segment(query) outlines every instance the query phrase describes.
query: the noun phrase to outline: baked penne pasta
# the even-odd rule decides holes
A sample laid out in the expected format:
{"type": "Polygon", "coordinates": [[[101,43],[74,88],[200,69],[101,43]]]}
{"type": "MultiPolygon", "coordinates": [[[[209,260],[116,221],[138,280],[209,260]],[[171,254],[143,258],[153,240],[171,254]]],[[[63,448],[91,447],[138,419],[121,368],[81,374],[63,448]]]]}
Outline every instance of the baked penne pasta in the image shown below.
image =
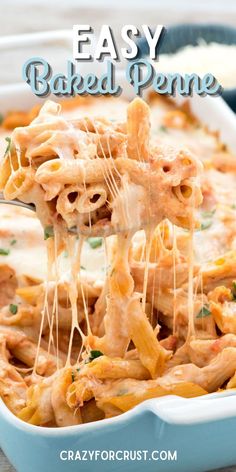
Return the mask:
{"type": "Polygon", "coordinates": [[[0,395],[10,410],[22,420],[40,427],[63,427],[101,420],[126,412],[143,401],[168,395],[175,395],[192,398],[222,389],[236,387],[236,177],[233,154],[221,143],[217,133],[211,133],[192,115],[189,106],[176,107],[170,100],[149,96],[146,102],[138,98],[129,103],[116,98],[81,98],[60,104],[48,101],[30,112],[10,114],[3,121],[4,129],[13,129],[5,153],[0,160],[0,188],[8,200],[16,199],[35,205],[36,215],[21,209],[0,206],[0,395]]]}

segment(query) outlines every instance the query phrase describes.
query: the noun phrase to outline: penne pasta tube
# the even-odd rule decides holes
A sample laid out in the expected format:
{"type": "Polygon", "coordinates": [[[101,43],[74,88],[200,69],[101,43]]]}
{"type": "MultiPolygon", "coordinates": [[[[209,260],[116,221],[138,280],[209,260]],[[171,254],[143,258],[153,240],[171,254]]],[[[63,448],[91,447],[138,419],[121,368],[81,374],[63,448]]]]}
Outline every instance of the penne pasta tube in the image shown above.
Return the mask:
{"type": "Polygon", "coordinates": [[[6,200],[9,200],[18,199],[28,191],[30,190],[34,183],[34,172],[32,168],[28,167],[27,168],[21,167],[10,176],[5,186],[4,191],[4,196],[6,200]]]}
{"type": "Polygon", "coordinates": [[[84,402],[87,402],[91,400],[94,396],[92,391],[91,384],[86,377],[82,377],[77,380],[76,380],[78,376],[78,372],[74,369],[73,369],[72,373],[73,379],[75,376],[75,381],[68,386],[66,395],[66,399],[67,403],[70,408],[75,408],[83,406],[84,402]]]}
{"type": "Polygon", "coordinates": [[[212,263],[211,261],[204,266],[202,272],[203,284],[203,288],[205,294],[213,290],[218,286],[232,287],[232,283],[235,278],[236,280],[236,253],[234,250],[229,252],[225,253],[214,261],[212,263]]]}
{"type": "Polygon", "coordinates": [[[35,311],[34,307],[31,307],[25,306],[17,308],[17,312],[15,315],[11,313],[8,306],[3,309],[0,313],[0,324],[4,326],[17,326],[22,327],[31,326],[35,324],[35,311]]]}
{"type": "Polygon", "coordinates": [[[0,188],[2,191],[5,187],[12,173],[17,171],[17,170],[23,166],[23,167],[27,167],[28,163],[27,158],[26,158],[24,153],[22,152],[18,154],[15,149],[11,149],[11,143],[10,146],[9,153],[8,151],[0,162],[0,188]]]}
{"type": "Polygon", "coordinates": [[[62,360],[57,358],[42,348],[39,349],[38,358],[37,356],[37,345],[25,338],[24,340],[11,349],[11,351],[15,357],[21,361],[25,364],[30,367],[34,367],[37,358],[37,363],[35,367],[38,374],[41,375],[49,376],[54,373],[57,367],[57,363],[60,367],[64,366],[62,360]]]}
{"type": "Polygon", "coordinates": [[[194,193],[194,183],[189,180],[190,179],[184,179],[186,180],[182,180],[181,184],[178,185],[173,187],[172,190],[174,194],[178,199],[178,200],[182,202],[186,202],[186,200],[190,200],[192,197],[194,193]]]}
{"type": "Polygon", "coordinates": [[[67,392],[68,388],[72,383],[72,372],[71,368],[60,371],[52,385],[51,400],[52,406],[54,413],[56,424],[60,427],[80,424],[82,421],[79,409],[76,410],[76,412],[71,409],[66,401],[67,392]]]}
{"type": "Polygon", "coordinates": [[[163,372],[166,361],[171,357],[171,353],[165,350],[160,344],[145,314],[142,310],[138,300],[134,299],[129,304],[127,308],[127,320],[129,333],[132,340],[139,353],[140,360],[143,365],[150,373],[152,378],[156,378],[163,372]]]}
{"type": "Polygon", "coordinates": [[[226,347],[220,353],[215,356],[209,364],[201,368],[193,364],[184,364],[181,366],[174,367],[165,373],[159,380],[160,386],[172,385],[173,383],[186,382],[192,382],[193,380],[204,389],[210,392],[216,391],[218,389],[223,385],[226,380],[233,376],[236,370],[236,351],[235,347],[226,347]]]}
{"type": "Polygon", "coordinates": [[[87,364],[86,364],[81,368],[79,372],[79,376],[95,377],[99,379],[105,379],[132,378],[136,379],[143,380],[150,378],[150,374],[148,370],[143,366],[139,360],[127,360],[119,358],[110,358],[106,356],[102,356],[87,364]]]}
{"type": "Polygon", "coordinates": [[[233,376],[232,376],[227,384],[226,389],[235,389],[236,387],[236,371],[233,376]]]}
{"type": "Polygon", "coordinates": [[[41,380],[40,382],[29,387],[27,393],[27,401],[25,407],[21,409],[17,416],[22,420],[28,423],[39,426],[48,425],[46,424],[54,421],[54,414],[51,401],[51,397],[52,385],[54,377],[49,377],[51,378],[41,380]]]}
{"type": "Polygon", "coordinates": [[[128,136],[127,150],[128,158],[140,161],[147,161],[150,155],[149,147],[150,131],[150,113],[148,105],[146,105],[144,101],[139,98],[137,98],[129,104],[127,111],[127,138],[128,136]]]}
{"type": "Polygon", "coordinates": [[[0,263],[0,308],[1,308],[9,304],[14,297],[15,295],[18,283],[15,271],[13,268],[6,264],[2,263],[0,263]]]}
{"type": "MultiPolygon", "coordinates": [[[[27,391],[27,386],[21,376],[14,367],[9,365],[5,366],[7,374],[5,378],[0,377],[0,396],[9,409],[13,414],[17,415],[24,405],[27,391]]],[[[1,370],[3,368],[2,361],[0,363],[1,370]]]]}
{"type": "Polygon", "coordinates": [[[107,200],[107,191],[105,187],[101,185],[95,185],[88,188],[86,188],[86,189],[83,193],[78,199],[76,203],[76,209],[77,209],[79,213],[89,213],[96,210],[106,204],[107,200]]]}
{"type": "Polygon", "coordinates": [[[76,210],[77,204],[79,198],[82,194],[84,190],[82,186],[74,185],[69,185],[60,192],[58,196],[57,203],[56,207],[58,212],[59,213],[63,216],[76,210]]]}
{"type": "Polygon", "coordinates": [[[210,309],[213,317],[216,323],[216,324],[222,333],[226,334],[227,333],[236,334],[236,318],[235,320],[236,310],[235,301],[220,303],[216,303],[212,301],[210,303],[210,309]]]}
{"type": "Polygon", "coordinates": [[[54,181],[65,184],[93,184],[98,182],[102,182],[105,180],[105,176],[113,171],[112,159],[104,159],[96,158],[98,159],[83,160],[85,159],[68,160],[56,159],[45,162],[37,170],[35,177],[36,182],[42,184],[54,181]]]}
{"type": "MultiPolygon", "coordinates": [[[[175,287],[178,288],[188,281],[188,263],[184,262],[173,264],[173,258],[166,263],[149,263],[147,290],[148,300],[153,296],[153,292],[156,296],[160,290],[172,289],[173,285],[174,275],[175,277],[175,287]]],[[[135,288],[137,292],[141,292],[143,284],[145,269],[145,262],[131,262],[131,273],[134,279],[135,284],[135,288]]],[[[195,275],[199,272],[199,268],[196,264],[193,270],[195,275]]]]}
{"type": "Polygon", "coordinates": [[[16,415],[25,406],[27,391],[27,386],[24,380],[20,374],[17,370],[13,365],[9,363],[9,354],[6,345],[6,340],[4,336],[0,334],[0,396],[9,409],[16,415]]]}
{"type": "MultiPolygon", "coordinates": [[[[51,354],[42,348],[37,349],[37,344],[32,341],[28,338],[24,332],[16,329],[1,326],[0,330],[0,334],[6,339],[6,344],[8,348],[15,357],[24,363],[29,367],[34,367],[35,362],[37,356],[37,362],[35,367],[36,371],[39,375],[44,375],[49,376],[56,371],[57,364],[57,359],[51,354]]],[[[59,358],[59,366],[62,367],[62,362],[59,358]]]]}
{"type": "Polygon", "coordinates": [[[190,341],[188,348],[189,357],[190,361],[200,367],[203,367],[207,365],[221,352],[227,347],[236,347],[236,336],[233,334],[227,334],[215,339],[194,339],[190,341]]]}
{"type": "Polygon", "coordinates": [[[127,411],[134,407],[143,401],[168,395],[175,395],[187,398],[191,398],[207,394],[208,392],[198,385],[190,382],[183,382],[178,384],[174,384],[164,387],[158,385],[158,381],[151,380],[141,382],[133,381],[132,382],[117,381],[115,385],[111,388],[113,394],[109,396],[109,389],[106,389],[104,393],[96,396],[97,406],[105,412],[106,414],[107,410],[111,405],[123,412],[127,411]]]}

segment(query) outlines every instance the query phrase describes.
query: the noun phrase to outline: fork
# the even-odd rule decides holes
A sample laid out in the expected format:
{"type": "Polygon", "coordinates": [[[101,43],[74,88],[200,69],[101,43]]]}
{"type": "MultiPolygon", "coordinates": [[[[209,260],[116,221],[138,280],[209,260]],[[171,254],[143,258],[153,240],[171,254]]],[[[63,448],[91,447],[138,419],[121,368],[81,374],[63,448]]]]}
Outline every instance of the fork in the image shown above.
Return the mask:
{"type": "Polygon", "coordinates": [[[31,204],[28,204],[24,203],[17,199],[13,200],[6,200],[2,192],[0,192],[0,204],[8,204],[10,205],[22,207],[30,210],[35,212],[36,210],[35,205],[31,204]]]}
{"type": "MultiPolygon", "coordinates": [[[[17,199],[11,200],[6,200],[2,192],[0,192],[0,204],[8,204],[10,205],[24,208],[34,212],[36,212],[36,208],[34,204],[28,204],[21,201],[17,199]]],[[[76,227],[72,227],[67,229],[68,233],[77,234],[79,233],[78,228],[76,227]]]]}

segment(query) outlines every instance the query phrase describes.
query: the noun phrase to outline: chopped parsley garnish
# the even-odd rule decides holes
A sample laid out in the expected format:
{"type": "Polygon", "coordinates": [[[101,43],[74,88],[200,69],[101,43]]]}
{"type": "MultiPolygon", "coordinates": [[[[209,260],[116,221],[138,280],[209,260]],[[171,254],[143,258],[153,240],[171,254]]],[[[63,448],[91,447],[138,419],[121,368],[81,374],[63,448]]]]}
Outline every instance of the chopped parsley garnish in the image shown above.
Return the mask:
{"type": "Polygon", "coordinates": [[[46,226],[44,229],[44,239],[46,240],[50,238],[54,237],[54,230],[53,226],[49,225],[51,226],[46,226]]]}
{"type": "Polygon", "coordinates": [[[104,273],[108,274],[111,267],[110,263],[109,265],[105,266],[101,268],[102,272],[106,272],[104,273]]]}
{"type": "Polygon", "coordinates": [[[71,373],[72,378],[72,382],[76,381],[75,380],[75,374],[73,370],[71,373]]]}
{"type": "Polygon", "coordinates": [[[17,314],[18,310],[18,306],[15,304],[10,304],[9,307],[10,312],[14,315],[17,314]]]}
{"type": "Polygon", "coordinates": [[[231,207],[232,209],[236,209],[236,204],[232,204],[231,207]]]}
{"type": "Polygon", "coordinates": [[[201,231],[204,230],[208,229],[212,224],[212,220],[208,220],[202,223],[201,224],[200,229],[201,231]]]}
{"type": "Polygon", "coordinates": [[[216,210],[217,209],[214,209],[210,211],[202,211],[202,214],[203,218],[210,218],[215,214],[216,210]]]}
{"type": "Polygon", "coordinates": [[[201,215],[203,219],[203,220],[200,226],[200,231],[208,229],[212,224],[213,222],[213,217],[216,211],[216,209],[212,209],[214,210],[206,211],[202,211],[201,215]]]}
{"type": "Polygon", "coordinates": [[[85,267],[81,265],[80,268],[82,270],[86,270],[86,268],[85,267]]]}
{"type": "Polygon", "coordinates": [[[14,239],[10,241],[10,245],[12,246],[16,244],[18,242],[16,241],[18,240],[14,239]]]}
{"type": "Polygon", "coordinates": [[[7,141],[7,146],[5,152],[4,157],[10,152],[11,144],[11,138],[9,137],[5,137],[6,143],[7,141]]]}
{"type": "Polygon", "coordinates": [[[119,396],[127,395],[128,393],[128,389],[122,388],[124,389],[120,389],[117,393],[116,395],[119,396]]]}
{"type": "Polygon", "coordinates": [[[168,132],[167,128],[163,125],[161,125],[159,129],[160,131],[164,132],[168,132]]]}
{"type": "Polygon", "coordinates": [[[102,244],[102,238],[98,237],[90,237],[92,238],[88,238],[87,241],[92,249],[95,249],[101,246],[102,244]]]}
{"type": "Polygon", "coordinates": [[[99,357],[103,356],[103,353],[101,351],[97,350],[91,350],[89,356],[89,362],[90,362],[99,357]]]}
{"type": "Polygon", "coordinates": [[[234,280],[232,283],[232,290],[231,291],[233,299],[234,300],[236,301],[236,283],[234,280]]]}
{"type": "Polygon", "coordinates": [[[207,305],[203,305],[203,306],[196,317],[197,318],[203,318],[208,316],[211,315],[211,311],[209,309],[207,305]]]}
{"type": "Polygon", "coordinates": [[[3,122],[4,118],[2,113],[0,113],[0,126],[3,122]]]}
{"type": "Polygon", "coordinates": [[[0,249],[0,255],[7,256],[10,254],[10,250],[9,249],[1,248],[0,249]]]}

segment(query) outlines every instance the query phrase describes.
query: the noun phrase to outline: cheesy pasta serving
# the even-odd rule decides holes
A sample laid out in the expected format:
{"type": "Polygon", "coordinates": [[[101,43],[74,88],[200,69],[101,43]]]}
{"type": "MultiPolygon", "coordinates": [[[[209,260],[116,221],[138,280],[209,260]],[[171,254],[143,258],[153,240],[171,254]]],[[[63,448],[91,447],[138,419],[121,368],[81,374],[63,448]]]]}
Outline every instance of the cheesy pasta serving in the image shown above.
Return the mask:
{"type": "Polygon", "coordinates": [[[68,426],[115,416],[130,409],[144,400],[170,394],[193,397],[236,385],[236,159],[219,139],[217,133],[209,133],[191,113],[189,106],[176,108],[170,100],[149,96],[147,103],[138,98],[129,103],[116,98],[82,98],[59,104],[50,101],[28,113],[12,113],[3,120],[2,129],[13,129],[0,163],[0,186],[6,200],[16,199],[34,205],[44,232],[44,242],[35,216],[27,210],[2,208],[0,227],[0,366],[0,396],[12,412],[24,421],[40,426],[68,426]],[[16,236],[20,222],[25,225],[21,233],[16,236]],[[24,261],[30,253],[31,263],[24,265],[24,261]],[[21,247],[20,261],[14,256],[21,247]],[[42,270],[45,259],[47,250],[47,266],[42,270]]]}

